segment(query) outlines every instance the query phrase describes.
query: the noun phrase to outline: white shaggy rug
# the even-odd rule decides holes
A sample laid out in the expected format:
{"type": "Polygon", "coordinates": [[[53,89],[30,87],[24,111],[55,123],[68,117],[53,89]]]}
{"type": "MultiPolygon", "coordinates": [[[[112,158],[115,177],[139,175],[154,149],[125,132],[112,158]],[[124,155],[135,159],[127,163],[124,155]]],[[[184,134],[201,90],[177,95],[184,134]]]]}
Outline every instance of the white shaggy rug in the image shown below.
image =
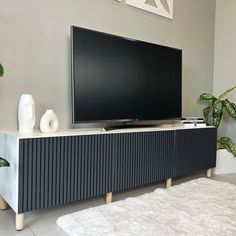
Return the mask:
{"type": "Polygon", "coordinates": [[[136,197],[88,209],[77,212],[60,217],[57,221],[58,226],[65,232],[71,236],[82,235],[111,235],[118,236],[139,235],[151,236],[155,235],[160,236],[184,235],[207,236],[223,236],[236,235],[236,186],[231,184],[221,182],[205,178],[201,178],[165,189],[157,189],[153,192],[136,197]]]}

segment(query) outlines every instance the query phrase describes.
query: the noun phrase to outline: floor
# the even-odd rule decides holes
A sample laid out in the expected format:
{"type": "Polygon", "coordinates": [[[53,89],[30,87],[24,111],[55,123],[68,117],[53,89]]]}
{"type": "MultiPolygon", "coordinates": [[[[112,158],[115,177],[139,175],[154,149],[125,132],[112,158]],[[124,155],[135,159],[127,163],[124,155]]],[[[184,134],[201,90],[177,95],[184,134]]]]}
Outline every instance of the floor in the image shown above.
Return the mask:
{"type": "MultiPolygon", "coordinates": [[[[80,210],[104,204],[104,197],[92,198],[94,199],[80,201],[80,202],[53,208],[40,210],[31,212],[25,214],[25,226],[24,230],[20,231],[15,231],[15,216],[14,212],[10,209],[5,210],[0,212],[0,236],[12,236],[16,235],[27,236],[65,236],[66,234],[61,231],[56,224],[56,219],[62,215],[74,212],[80,210]]],[[[128,191],[116,193],[113,194],[113,201],[117,201],[128,197],[132,197],[140,195],[144,193],[150,192],[157,188],[165,188],[165,183],[163,182],[157,184],[133,189],[128,191]]],[[[217,180],[231,183],[236,185],[236,174],[230,174],[226,175],[221,175],[213,176],[212,178],[217,180]]],[[[206,176],[204,172],[193,175],[179,178],[173,180],[173,185],[178,184],[193,179],[206,176]]]]}

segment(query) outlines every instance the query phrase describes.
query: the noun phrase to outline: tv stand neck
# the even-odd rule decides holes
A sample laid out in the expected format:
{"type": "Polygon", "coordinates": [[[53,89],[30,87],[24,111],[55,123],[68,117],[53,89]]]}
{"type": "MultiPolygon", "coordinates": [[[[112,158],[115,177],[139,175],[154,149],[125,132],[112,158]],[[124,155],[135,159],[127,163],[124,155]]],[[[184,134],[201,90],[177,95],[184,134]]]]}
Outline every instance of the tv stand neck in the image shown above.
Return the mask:
{"type": "Polygon", "coordinates": [[[143,121],[135,120],[131,120],[119,124],[109,125],[105,127],[102,128],[102,131],[106,132],[107,131],[109,131],[123,129],[129,129],[150,128],[159,128],[166,127],[170,128],[171,127],[175,127],[180,125],[178,121],[176,120],[161,120],[143,121]]]}
{"type": "Polygon", "coordinates": [[[106,132],[108,131],[122,129],[127,129],[142,128],[152,128],[160,126],[156,124],[132,124],[128,123],[130,124],[126,124],[107,126],[103,128],[102,127],[102,131],[106,132]]]}

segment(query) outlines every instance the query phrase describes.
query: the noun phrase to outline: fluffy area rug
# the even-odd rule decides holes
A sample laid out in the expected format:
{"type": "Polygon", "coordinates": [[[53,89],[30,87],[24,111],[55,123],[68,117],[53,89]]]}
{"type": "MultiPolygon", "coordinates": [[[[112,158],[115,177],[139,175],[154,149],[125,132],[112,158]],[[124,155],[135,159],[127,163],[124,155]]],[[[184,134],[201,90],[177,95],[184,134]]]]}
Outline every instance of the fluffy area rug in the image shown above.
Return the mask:
{"type": "Polygon", "coordinates": [[[160,236],[184,235],[209,236],[217,235],[222,236],[236,235],[236,186],[231,184],[205,178],[201,178],[165,189],[156,189],[154,192],[104,205],[80,211],[60,217],[57,221],[57,225],[65,232],[71,236],[81,235],[85,236],[90,235],[110,235],[118,236],[139,235],[151,236],[155,235],[160,236]]]}

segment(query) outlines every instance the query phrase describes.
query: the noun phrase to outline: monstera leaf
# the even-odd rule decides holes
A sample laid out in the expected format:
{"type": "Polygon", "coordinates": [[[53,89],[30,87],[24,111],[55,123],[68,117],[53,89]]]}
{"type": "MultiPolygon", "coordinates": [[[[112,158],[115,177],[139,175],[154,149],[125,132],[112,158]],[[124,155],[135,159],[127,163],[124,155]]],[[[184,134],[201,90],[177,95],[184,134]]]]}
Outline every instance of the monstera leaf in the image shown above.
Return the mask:
{"type": "Polygon", "coordinates": [[[10,165],[8,161],[0,157],[0,167],[9,167],[10,165]]]}
{"type": "Polygon", "coordinates": [[[1,78],[4,74],[4,69],[1,63],[0,66],[0,76],[1,78]]]}

